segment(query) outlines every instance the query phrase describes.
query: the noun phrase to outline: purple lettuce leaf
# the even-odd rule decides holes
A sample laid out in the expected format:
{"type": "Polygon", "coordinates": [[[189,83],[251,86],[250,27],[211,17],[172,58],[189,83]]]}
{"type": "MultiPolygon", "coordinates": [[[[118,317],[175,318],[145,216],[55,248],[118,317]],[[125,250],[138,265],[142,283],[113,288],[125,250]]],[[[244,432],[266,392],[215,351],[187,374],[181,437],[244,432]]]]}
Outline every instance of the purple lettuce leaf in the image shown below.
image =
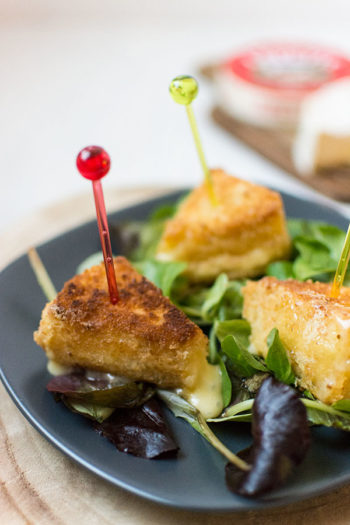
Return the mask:
{"type": "Polygon", "coordinates": [[[153,398],[141,406],[127,409],[118,409],[107,419],[101,423],[94,422],[94,428],[102,435],[114,444],[119,451],[131,454],[140,457],[148,459],[172,457],[176,456],[179,448],[175,442],[165,421],[159,403],[153,398]]]}
{"type": "Polygon", "coordinates": [[[282,485],[293,470],[304,459],[310,444],[310,432],[308,424],[306,408],[300,400],[296,391],[290,387],[269,377],[263,383],[258,393],[253,406],[253,416],[252,425],[253,445],[238,455],[252,465],[248,472],[241,471],[230,462],[226,467],[226,482],[229,489],[235,493],[247,497],[255,497],[260,496],[282,485]]]}

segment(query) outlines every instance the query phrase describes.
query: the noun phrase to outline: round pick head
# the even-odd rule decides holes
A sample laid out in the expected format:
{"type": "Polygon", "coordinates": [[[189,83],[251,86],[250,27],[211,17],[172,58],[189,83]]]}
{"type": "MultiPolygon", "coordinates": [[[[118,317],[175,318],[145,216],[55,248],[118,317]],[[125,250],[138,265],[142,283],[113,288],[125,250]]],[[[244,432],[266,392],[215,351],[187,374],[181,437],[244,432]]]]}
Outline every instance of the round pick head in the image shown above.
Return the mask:
{"type": "Polygon", "coordinates": [[[195,78],[191,76],[185,75],[181,75],[174,78],[170,84],[169,91],[174,101],[182,105],[189,105],[196,97],[198,93],[198,84],[195,78]]]}
{"type": "Polygon", "coordinates": [[[102,148],[98,146],[88,146],[81,150],[77,156],[76,163],[78,170],[82,176],[90,180],[95,181],[100,179],[106,175],[109,171],[111,162],[108,153],[102,148]]]}

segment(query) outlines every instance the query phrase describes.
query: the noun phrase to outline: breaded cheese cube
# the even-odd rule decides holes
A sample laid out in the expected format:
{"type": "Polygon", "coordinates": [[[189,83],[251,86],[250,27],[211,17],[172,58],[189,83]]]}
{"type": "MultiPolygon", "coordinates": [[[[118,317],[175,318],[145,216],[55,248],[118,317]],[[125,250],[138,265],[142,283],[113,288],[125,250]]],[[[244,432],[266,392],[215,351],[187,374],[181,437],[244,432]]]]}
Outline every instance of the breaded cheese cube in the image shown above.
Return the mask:
{"type": "Polygon", "coordinates": [[[209,199],[205,183],[194,189],[180,206],[174,218],[168,221],[157,249],[157,259],[167,261],[183,261],[187,263],[187,276],[193,282],[211,282],[222,272],[226,272],[230,278],[252,277],[262,273],[269,262],[289,256],[291,243],[287,230],[282,200],[279,194],[268,189],[234,177],[220,170],[211,171],[218,206],[214,206],[209,199]]]}
{"type": "Polygon", "coordinates": [[[71,367],[77,366],[123,376],[138,381],[146,381],[165,388],[191,387],[196,383],[202,368],[207,366],[207,357],[208,340],[201,330],[167,299],[162,295],[161,290],[136,271],[124,257],[115,257],[114,264],[120,299],[116,305],[110,303],[105,270],[103,263],[93,267],[74,277],[66,283],[55,299],[44,307],[39,328],[34,335],[35,342],[44,349],[49,359],[61,365],[71,367]]]}
{"type": "Polygon", "coordinates": [[[243,316],[250,322],[252,330],[251,339],[253,349],[258,355],[267,356],[267,337],[271,329],[277,328],[282,342],[285,346],[300,386],[310,391],[316,398],[325,403],[331,404],[341,399],[350,398],[350,288],[342,287],[339,298],[330,298],[331,285],[317,282],[300,282],[292,279],[280,281],[272,277],[265,277],[257,282],[249,281],[242,291],[244,298],[243,316]]]}

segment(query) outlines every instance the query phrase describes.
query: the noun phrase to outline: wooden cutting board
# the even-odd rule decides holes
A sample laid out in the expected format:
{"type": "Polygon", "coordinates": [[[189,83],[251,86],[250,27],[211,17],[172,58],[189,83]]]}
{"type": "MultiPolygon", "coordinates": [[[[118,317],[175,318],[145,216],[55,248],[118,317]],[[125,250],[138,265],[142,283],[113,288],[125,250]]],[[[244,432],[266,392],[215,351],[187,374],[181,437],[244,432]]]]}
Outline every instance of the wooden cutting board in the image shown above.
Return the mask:
{"type": "MultiPolygon", "coordinates": [[[[350,521],[350,485],[322,496],[273,510],[232,514],[211,514],[176,510],[154,504],[109,484],[76,464],[43,438],[26,420],[15,406],[2,385],[0,387],[0,525],[69,525],[74,524],[95,525],[231,525],[235,523],[242,525],[348,525],[350,521]]],[[[15,257],[26,251],[28,247],[42,242],[93,217],[93,204],[91,195],[87,194],[38,212],[10,228],[0,236],[0,267],[2,268],[15,257]]],[[[106,192],[107,209],[117,209],[167,191],[147,188],[129,191],[117,190],[106,192]]]]}
{"type": "MultiPolygon", "coordinates": [[[[345,202],[350,202],[350,167],[339,168],[332,170],[326,170],[321,173],[316,173],[308,177],[303,177],[295,168],[292,158],[292,153],[293,133],[280,129],[269,129],[263,128],[249,124],[234,118],[226,112],[221,107],[215,106],[211,113],[213,120],[221,127],[272,162],[286,171],[293,176],[325,195],[334,199],[345,202]]],[[[203,67],[201,71],[203,75],[212,80],[215,73],[215,66],[203,67]]]]}

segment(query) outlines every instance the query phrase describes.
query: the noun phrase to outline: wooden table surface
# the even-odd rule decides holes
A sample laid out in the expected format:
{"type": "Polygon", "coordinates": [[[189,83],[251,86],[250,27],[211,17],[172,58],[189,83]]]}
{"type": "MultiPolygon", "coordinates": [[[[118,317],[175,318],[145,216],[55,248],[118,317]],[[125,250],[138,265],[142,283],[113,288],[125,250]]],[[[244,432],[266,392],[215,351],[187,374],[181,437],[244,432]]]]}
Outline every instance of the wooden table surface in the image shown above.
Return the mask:
{"type": "MultiPolygon", "coordinates": [[[[279,508],[241,513],[221,514],[200,513],[176,510],[155,504],[113,486],[76,464],[46,441],[26,420],[18,410],[1,385],[0,390],[0,525],[46,524],[55,525],[66,525],[70,524],[167,525],[226,525],[234,523],[245,525],[302,525],[350,525],[350,485],[316,498],[279,508]]],[[[94,209],[91,194],[86,194],[41,211],[13,226],[11,230],[0,235],[0,263],[1,269],[32,245],[36,245],[94,216],[94,209]]],[[[114,210],[165,191],[147,188],[135,190],[110,190],[106,195],[107,210],[114,210]]]]}

